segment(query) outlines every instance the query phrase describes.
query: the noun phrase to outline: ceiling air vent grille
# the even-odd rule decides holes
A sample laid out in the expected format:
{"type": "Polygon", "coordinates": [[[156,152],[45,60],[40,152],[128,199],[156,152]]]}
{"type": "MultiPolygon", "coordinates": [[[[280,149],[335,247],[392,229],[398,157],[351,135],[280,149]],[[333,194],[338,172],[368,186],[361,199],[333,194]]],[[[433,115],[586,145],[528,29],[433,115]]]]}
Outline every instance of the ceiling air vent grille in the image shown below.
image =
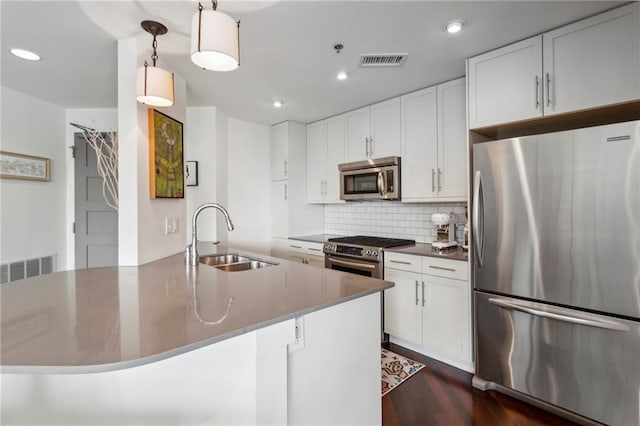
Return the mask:
{"type": "Polygon", "coordinates": [[[362,54],[360,57],[360,67],[381,67],[398,66],[402,66],[406,60],[408,53],[395,53],[393,54],[362,54]]]}

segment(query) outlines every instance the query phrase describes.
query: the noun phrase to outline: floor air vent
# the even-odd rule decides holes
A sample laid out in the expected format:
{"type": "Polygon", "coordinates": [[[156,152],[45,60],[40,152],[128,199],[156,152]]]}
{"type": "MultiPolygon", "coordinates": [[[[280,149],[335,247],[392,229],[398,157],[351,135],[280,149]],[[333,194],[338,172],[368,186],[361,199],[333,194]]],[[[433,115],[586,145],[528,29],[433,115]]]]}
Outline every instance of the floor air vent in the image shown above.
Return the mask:
{"type": "Polygon", "coordinates": [[[13,262],[7,263],[0,265],[0,283],[4,284],[5,283],[20,280],[26,278],[50,273],[54,271],[54,256],[51,255],[40,258],[36,258],[13,262]]]}
{"type": "Polygon", "coordinates": [[[379,67],[398,66],[402,66],[406,60],[408,53],[395,53],[393,54],[362,54],[360,57],[360,67],[379,67]]]}

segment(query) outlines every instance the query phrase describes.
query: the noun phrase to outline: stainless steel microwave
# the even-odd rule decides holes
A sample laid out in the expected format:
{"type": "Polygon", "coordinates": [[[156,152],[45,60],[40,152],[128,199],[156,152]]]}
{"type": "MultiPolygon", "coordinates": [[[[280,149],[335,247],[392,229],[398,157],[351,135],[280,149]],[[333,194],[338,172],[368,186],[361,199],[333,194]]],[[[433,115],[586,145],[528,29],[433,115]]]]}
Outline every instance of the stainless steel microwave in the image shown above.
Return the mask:
{"type": "Polygon", "coordinates": [[[340,173],[340,198],[343,200],[400,200],[400,157],[386,157],[384,158],[374,159],[342,164],[338,166],[340,173]]]}

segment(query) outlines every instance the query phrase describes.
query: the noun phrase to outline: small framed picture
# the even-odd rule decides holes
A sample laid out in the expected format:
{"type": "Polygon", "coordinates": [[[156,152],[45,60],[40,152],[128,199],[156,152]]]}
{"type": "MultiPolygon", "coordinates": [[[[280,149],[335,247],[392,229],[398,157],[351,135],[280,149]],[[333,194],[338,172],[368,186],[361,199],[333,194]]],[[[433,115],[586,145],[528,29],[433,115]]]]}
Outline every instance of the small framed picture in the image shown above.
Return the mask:
{"type": "Polygon", "coordinates": [[[30,180],[47,182],[50,181],[50,159],[39,157],[9,152],[4,151],[0,151],[0,177],[10,179],[30,180]]]}
{"type": "Polygon", "coordinates": [[[185,180],[186,186],[198,186],[198,161],[187,161],[185,169],[185,180]]]}

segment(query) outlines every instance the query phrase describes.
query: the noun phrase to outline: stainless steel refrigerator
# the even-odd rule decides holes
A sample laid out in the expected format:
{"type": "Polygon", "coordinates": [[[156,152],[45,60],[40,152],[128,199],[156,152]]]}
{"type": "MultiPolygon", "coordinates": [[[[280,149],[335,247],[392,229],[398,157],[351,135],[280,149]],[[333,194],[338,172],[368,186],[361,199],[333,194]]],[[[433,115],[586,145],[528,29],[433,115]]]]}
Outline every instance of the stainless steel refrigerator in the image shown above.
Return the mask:
{"type": "Polygon", "coordinates": [[[472,211],[474,254],[474,288],[476,343],[476,386],[516,391],[592,419],[612,425],[640,425],[640,121],[624,123],[475,144],[473,148],[474,196],[472,211]]]}

